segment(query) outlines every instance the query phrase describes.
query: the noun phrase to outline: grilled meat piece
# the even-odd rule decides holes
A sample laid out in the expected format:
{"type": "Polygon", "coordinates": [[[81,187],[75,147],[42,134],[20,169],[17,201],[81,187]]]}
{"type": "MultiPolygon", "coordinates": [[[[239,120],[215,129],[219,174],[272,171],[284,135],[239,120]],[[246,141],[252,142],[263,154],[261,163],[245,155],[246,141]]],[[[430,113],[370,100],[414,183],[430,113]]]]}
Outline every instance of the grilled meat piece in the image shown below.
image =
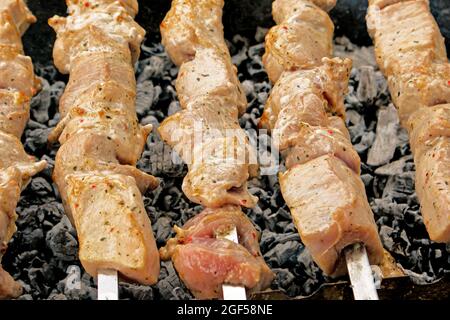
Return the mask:
{"type": "Polygon", "coordinates": [[[256,154],[238,123],[238,113],[242,113],[247,105],[245,94],[236,74],[236,68],[231,62],[231,58],[224,40],[221,20],[223,0],[181,1],[172,1],[172,6],[161,25],[162,41],[167,51],[176,64],[181,65],[176,84],[177,92],[183,111],[168,118],[162,123],[158,130],[164,141],[177,151],[189,167],[189,171],[183,182],[183,190],[190,200],[208,207],[219,207],[226,204],[233,204],[254,207],[257,199],[248,193],[246,180],[257,173],[256,154]],[[207,19],[200,18],[203,12],[207,19]]]}
{"type": "Polygon", "coordinates": [[[159,260],[155,258],[154,254],[157,250],[150,223],[144,207],[140,192],[133,178],[125,174],[101,173],[90,173],[74,173],[66,176],[67,194],[72,215],[80,243],[79,256],[87,272],[93,275],[97,274],[99,269],[109,269],[118,270],[122,276],[147,285],[153,284],[157,281],[159,273],[159,260]]]}
{"type": "Polygon", "coordinates": [[[430,12],[428,1],[420,0],[412,1],[398,1],[390,5],[384,3],[379,6],[374,3],[369,8],[367,18],[368,27],[375,44],[377,61],[381,69],[387,77],[392,98],[399,111],[401,123],[405,125],[412,113],[420,108],[450,102],[450,86],[447,82],[450,78],[450,67],[448,63],[444,40],[437,24],[430,12]]]}
{"type": "MultiPolygon", "coordinates": [[[[31,59],[23,54],[21,36],[35,19],[22,0],[0,0],[0,132],[0,151],[2,155],[0,162],[0,262],[8,243],[16,230],[15,222],[17,218],[15,209],[20,197],[20,193],[27,185],[33,176],[46,167],[46,161],[35,162],[34,158],[26,154],[20,139],[29,117],[30,99],[39,90],[40,84],[34,74],[31,59]]],[[[21,286],[0,266],[0,299],[18,297],[22,291],[21,286]]]]}
{"type": "Polygon", "coordinates": [[[271,130],[275,127],[281,112],[282,116],[296,118],[292,123],[305,122],[311,125],[327,125],[327,118],[331,115],[337,115],[341,117],[345,117],[345,109],[343,99],[347,91],[347,85],[352,63],[349,59],[333,58],[334,59],[324,58],[320,66],[312,68],[301,69],[290,72],[284,72],[280,78],[275,84],[268,99],[260,122],[260,126],[265,128],[271,130]]]}
{"type": "Polygon", "coordinates": [[[54,49],[54,60],[57,67],[62,73],[70,73],[70,79],[60,102],[61,121],[49,137],[52,142],[58,139],[62,146],[57,153],[53,177],[61,194],[66,211],[77,231],[79,242],[79,258],[88,273],[95,277],[100,269],[115,269],[126,279],[149,285],[157,281],[159,273],[159,256],[149,219],[144,208],[141,193],[158,185],[157,179],[140,171],[134,167],[141,154],[152,125],[141,127],[138,123],[135,110],[136,84],[133,65],[139,56],[140,48],[145,32],[133,19],[137,11],[137,1],[123,1],[97,0],[93,1],[68,1],[69,17],[53,17],[48,21],[58,34],[54,49]]]}
{"type": "Polygon", "coordinates": [[[249,207],[255,206],[257,199],[247,191],[247,180],[250,174],[255,175],[257,167],[248,163],[256,163],[256,158],[245,134],[241,129],[237,120],[237,109],[231,105],[222,104],[222,97],[205,96],[190,102],[188,108],[167,118],[160,126],[158,130],[163,140],[174,148],[189,166],[189,171],[183,182],[183,191],[190,200],[208,207],[218,207],[229,203],[249,207]]]}
{"type": "Polygon", "coordinates": [[[450,68],[443,38],[429,8],[429,4],[427,0],[395,1],[370,0],[367,18],[368,29],[375,45],[378,64],[387,78],[392,98],[398,110],[401,122],[409,131],[416,169],[416,178],[415,185],[426,227],[431,239],[440,242],[450,243],[450,198],[449,194],[450,174],[450,104],[450,68]]]}
{"type": "Polygon", "coordinates": [[[327,13],[314,4],[313,1],[298,1],[293,7],[290,1],[275,1],[273,4],[273,16],[278,25],[271,28],[266,36],[265,45],[266,51],[263,57],[263,62],[270,80],[275,84],[283,72],[287,71],[312,67],[320,65],[322,58],[332,56],[332,42],[334,30],[334,25],[327,13]]]}
{"type": "Polygon", "coordinates": [[[163,259],[171,258],[182,280],[197,298],[203,299],[220,298],[222,294],[222,284],[228,283],[255,289],[264,289],[270,285],[273,275],[259,252],[256,230],[245,217],[238,206],[253,208],[258,200],[247,191],[247,179],[257,174],[256,154],[238,122],[238,116],[244,112],[247,106],[246,96],[237,76],[237,69],[233,64],[223,35],[222,16],[223,0],[175,0],[161,25],[162,42],[171,58],[180,68],[176,84],[177,94],[183,110],[167,118],[158,128],[160,135],[182,158],[188,165],[188,173],[184,179],[182,187],[184,193],[192,201],[208,207],[202,213],[188,222],[183,228],[176,228],[177,234],[160,252],[163,259]],[[239,244],[225,239],[216,239],[217,233],[230,232],[236,226],[240,235],[239,244]]]}
{"type": "Polygon", "coordinates": [[[280,174],[280,185],[283,196],[290,209],[296,226],[303,242],[309,250],[314,260],[325,273],[331,275],[340,275],[346,272],[345,260],[341,255],[342,250],[348,245],[359,242],[365,243],[372,264],[379,264],[383,255],[383,248],[380,241],[376,224],[365,193],[365,187],[358,175],[343,162],[334,156],[324,155],[308,162],[294,167],[284,173],[280,174]]]}
{"type": "Polygon", "coordinates": [[[347,89],[351,63],[350,59],[330,58],[332,51],[333,24],[324,9],[329,10],[334,1],[303,1],[276,0],[273,4],[273,16],[278,25],[269,32],[266,38],[266,50],[263,62],[272,82],[276,82],[267,101],[260,125],[271,130],[274,143],[284,157],[287,170],[279,176],[281,190],[303,242],[320,268],[328,275],[339,276],[346,272],[345,260],[341,253],[346,246],[360,242],[365,244],[371,262],[377,264],[383,260],[383,248],[377,232],[377,227],[365,193],[364,185],[360,177],[360,158],[353,148],[343,119],[345,115],[344,99],[347,89]]]}
{"type": "Polygon", "coordinates": [[[237,68],[231,63],[231,59],[228,54],[221,53],[209,48],[197,48],[195,57],[196,58],[181,65],[176,83],[176,89],[180,104],[184,108],[194,108],[192,100],[204,96],[219,97],[224,100],[222,105],[226,105],[230,108],[238,108],[240,114],[244,113],[247,107],[247,100],[243,89],[237,77],[237,68]]]}
{"type": "Polygon", "coordinates": [[[249,289],[258,290],[265,288],[270,284],[274,276],[262,258],[259,247],[259,235],[252,223],[242,212],[239,207],[229,205],[216,209],[206,209],[191,219],[181,228],[175,226],[176,237],[169,240],[166,246],[160,249],[162,259],[172,258],[173,263],[181,278],[186,285],[198,299],[210,299],[222,297],[222,287],[224,283],[244,286],[249,289]],[[240,244],[224,239],[216,237],[225,234],[235,226],[237,230],[240,244]]]}
{"type": "Polygon", "coordinates": [[[162,43],[173,62],[178,66],[193,59],[196,55],[198,48],[212,48],[219,54],[229,55],[228,49],[223,35],[222,12],[224,0],[174,0],[169,11],[162,22],[160,28],[162,39],[162,43]]]}

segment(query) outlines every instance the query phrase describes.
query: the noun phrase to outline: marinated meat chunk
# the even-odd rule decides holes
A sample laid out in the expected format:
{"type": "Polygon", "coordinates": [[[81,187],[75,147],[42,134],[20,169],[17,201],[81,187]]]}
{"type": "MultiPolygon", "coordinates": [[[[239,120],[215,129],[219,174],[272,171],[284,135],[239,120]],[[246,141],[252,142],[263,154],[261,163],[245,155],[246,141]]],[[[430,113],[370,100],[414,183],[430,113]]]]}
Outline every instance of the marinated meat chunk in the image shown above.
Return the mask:
{"type": "MultiPolygon", "coordinates": [[[[322,10],[310,2],[306,1],[299,1],[295,13],[288,16],[280,14],[286,18],[276,26],[270,29],[266,37],[266,51],[263,57],[263,62],[270,80],[275,83],[284,71],[290,71],[318,66],[321,64],[322,58],[332,56],[332,39],[334,30],[334,26],[329,16],[322,10]]],[[[273,7],[274,16],[277,17],[277,9],[283,10],[284,6],[277,6],[279,0],[274,2],[273,7]]]]}
{"type": "Polygon", "coordinates": [[[431,239],[440,242],[450,242],[450,201],[448,184],[450,177],[450,107],[450,68],[443,38],[436,22],[431,14],[428,1],[422,0],[401,1],[371,0],[367,17],[368,27],[376,48],[377,61],[387,78],[392,98],[399,111],[401,123],[409,130],[411,147],[413,152],[416,169],[416,189],[425,223],[431,239]]]}
{"type": "Polygon", "coordinates": [[[311,125],[326,125],[327,112],[344,117],[345,113],[343,99],[348,89],[348,79],[351,67],[351,60],[336,58],[331,59],[325,58],[322,65],[318,67],[309,69],[302,69],[291,72],[284,72],[273,88],[265,107],[263,115],[261,118],[260,126],[269,129],[273,129],[281,111],[286,108],[286,116],[299,119],[295,121],[305,122],[311,125]],[[290,112],[287,108],[298,110],[290,112]]]}
{"type": "Polygon", "coordinates": [[[146,213],[141,193],[158,185],[157,179],[138,170],[135,166],[141,154],[148,135],[152,129],[151,125],[141,127],[138,122],[135,109],[136,83],[133,64],[138,59],[145,32],[133,19],[139,7],[136,0],[96,0],[92,1],[68,0],[69,16],[65,18],[55,16],[48,21],[57,34],[53,55],[56,67],[63,73],[70,73],[69,82],[60,101],[61,121],[48,138],[52,142],[58,140],[62,145],[56,156],[53,178],[58,186],[67,214],[77,230],[80,247],[79,258],[86,271],[95,277],[101,269],[114,269],[125,279],[148,285],[156,283],[159,273],[159,257],[149,218],[146,213]]]}
{"type": "Polygon", "coordinates": [[[29,117],[30,101],[29,97],[22,93],[14,90],[0,89],[0,131],[3,132],[8,133],[20,139],[29,117]]]}
{"type": "Polygon", "coordinates": [[[431,239],[438,242],[450,243],[450,136],[442,136],[434,140],[425,152],[415,153],[416,173],[416,190],[421,206],[421,210],[427,230],[431,239]]]}
{"type": "Polygon", "coordinates": [[[381,10],[375,5],[370,6],[367,18],[369,31],[375,40],[375,51],[378,63],[383,72],[387,75],[398,75],[402,73],[411,73],[411,71],[418,71],[423,70],[436,60],[447,62],[444,40],[440,32],[437,24],[429,10],[428,1],[422,0],[412,0],[414,1],[399,2],[388,6],[381,10]]]}
{"type": "Polygon", "coordinates": [[[223,34],[222,15],[222,9],[224,4],[224,0],[174,0],[169,11],[161,24],[160,28],[162,39],[162,43],[174,63],[179,66],[188,61],[192,60],[199,48],[212,48],[219,54],[229,55],[223,34]]]}
{"type": "Polygon", "coordinates": [[[183,281],[198,299],[210,299],[222,297],[222,283],[240,285],[253,290],[259,290],[269,286],[274,276],[262,258],[259,247],[259,235],[252,223],[243,213],[238,206],[229,205],[216,209],[206,209],[196,216],[187,221],[182,228],[175,226],[176,237],[169,240],[166,246],[160,249],[162,259],[172,259],[175,267],[183,281]],[[239,239],[239,244],[217,237],[228,232],[232,227],[236,227],[239,239]]]}
{"type": "Polygon", "coordinates": [[[251,208],[255,206],[258,198],[250,194],[247,188],[247,180],[249,177],[250,168],[247,160],[248,156],[247,147],[236,137],[232,136],[210,140],[194,147],[193,154],[198,156],[193,158],[189,166],[189,171],[183,182],[182,188],[187,197],[192,201],[203,205],[207,207],[218,207],[227,204],[233,204],[251,208]]]}
{"type": "Polygon", "coordinates": [[[162,43],[174,63],[180,67],[176,84],[177,95],[183,110],[167,118],[158,128],[161,138],[176,151],[188,165],[188,172],[183,181],[182,188],[185,195],[192,201],[207,207],[202,213],[192,219],[182,228],[176,227],[177,236],[169,241],[160,251],[162,259],[171,259],[182,280],[198,299],[222,298],[222,284],[232,284],[252,289],[264,289],[270,285],[273,275],[259,252],[256,230],[242,213],[239,206],[250,208],[256,206],[257,198],[249,193],[247,186],[248,177],[257,175],[256,153],[238,122],[238,117],[247,107],[246,96],[237,76],[237,69],[233,64],[223,35],[222,16],[223,0],[174,0],[169,11],[161,24],[162,43]],[[216,236],[232,231],[236,227],[239,234],[239,244],[216,236]]]}
{"type": "Polygon", "coordinates": [[[149,285],[156,282],[159,274],[159,260],[155,258],[158,254],[156,244],[151,229],[150,221],[145,210],[139,189],[137,187],[133,178],[121,174],[79,173],[66,175],[67,191],[71,210],[79,241],[79,256],[83,266],[89,274],[96,275],[100,269],[111,269],[116,270],[126,278],[140,283],[149,285]]]}
{"type": "Polygon", "coordinates": [[[93,9],[73,12],[66,18],[56,16],[49,19],[49,23],[53,29],[57,32],[60,38],[66,38],[67,42],[62,46],[67,50],[55,50],[54,55],[55,61],[65,61],[62,65],[57,64],[57,67],[62,69],[63,72],[67,72],[63,65],[68,65],[72,56],[73,48],[73,44],[69,35],[82,31],[90,26],[94,26],[109,37],[113,42],[118,42],[127,43],[134,63],[138,60],[140,53],[140,45],[143,40],[145,35],[145,31],[133,18],[126,10],[122,2],[99,1],[99,5],[95,6],[88,5],[93,9]]]}
{"type": "Polygon", "coordinates": [[[286,168],[289,169],[298,164],[302,164],[324,155],[332,155],[341,160],[351,169],[356,173],[360,175],[360,168],[361,162],[358,154],[353,148],[351,141],[338,130],[327,127],[316,127],[306,124],[302,124],[296,134],[286,139],[281,140],[286,142],[280,149],[285,156],[286,168]]]}
{"type": "MultiPolygon", "coordinates": [[[[35,18],[31,13],[23,0],[0,0],[0,151],[2,155],[0,162],[0,262],[9,242],[16,230],[15,224],[17,217],[15,209],[19,200],[21,191],[26,187],[32,177],[46,167],[46,161],[35,162],[34,158],[26,154],[20,139],[29,117],[30,101],[32,97],[40,88],[40,84],[34,74],[31,59],[24,55],[21,37],[31,23],[35,22],[35,18]]],[[[23,288],[0,266],[0,299],[15,298],[21,294],[23,288]]]]}
{"type": "Polygon", "coordinates": [[[427,108],[422,108],[415,112],[408,123],[408,127],[410,135],[410,141],[413,152],[419,153],[430,146],[430,144],[440,137],[450,137],[450,104],[440,105],[427,108]]]}
{"type": "Polygon", "coordinates": [[[402,73],[388,77],[388,82],[393,101],[399,110],[399,114],[402,125],[405,126],[411,115],[416,111],[423,107],[429,107],[440,104],[450,103],[450,86],[448,82],[450,78],[450,63],[433,63],[426,72],[408,74],[402,73]]]}
{"type": "Polygon", "coordinates": [[[0,0],[0,12],[4,12],[11,16],[13,20],[15,27],[22,36],[31,24],[36,22],[36,18],[31,12],[28,8],[26,4],[23,0],[0,0]]]}
{"type": "Polygon", "coordinates": [[[247,109],[247,102],[245,94],[237,77],[237,69],[231,62],[230,57],[212,49],[201,49],[196,50],[195,59],[183,64],[180,68],[179,74],[176,83],[177,92],[180,103],[183,108],[194,108],[197,104],[192,104],[192,100],[202,96],[218,97],[222,97],[227,105],[231,108],[237,107],[241,114],[247,109]]]}
{"type": "Polygon", "coordinates": [[[222,239],[206,239],[198,238],[187,244],[175,248],[172,260],[182,280],[197,299],[212,299],[222,297],[222,284],[228,284],[242,286],[257,291],[270,285],[273,276],[263,259],[252,256],[247,250],[240,245],[228,240],[222,239]]]}
{"type": "Polygon", "coordinates": [[[369,259],[372,264],[377,264],[381,262],[383,255],[383,250],[374,218],[366,197],[364,185],[356,173],[350,169],[341,161],[333,156],[326,155],[310,161],[304,164],[295,166],[280,176],[280,185],[284,199],[289,207],[295,224],[303,242],[309,250],[314,260],[326,274],[334,276],[341,275],[346,272],[345,261],[340,254],[345,247],[354,243],[361,242],[365,244],[369,255],[369,259]]]}
{"type": "Polygon", "coordinates": [[[6,299],[15,298],[21,295],[22,293],[22,288],[19,283],[15,282],[11,275],[4,270],[0,264],[0,299],[6,299]]]}

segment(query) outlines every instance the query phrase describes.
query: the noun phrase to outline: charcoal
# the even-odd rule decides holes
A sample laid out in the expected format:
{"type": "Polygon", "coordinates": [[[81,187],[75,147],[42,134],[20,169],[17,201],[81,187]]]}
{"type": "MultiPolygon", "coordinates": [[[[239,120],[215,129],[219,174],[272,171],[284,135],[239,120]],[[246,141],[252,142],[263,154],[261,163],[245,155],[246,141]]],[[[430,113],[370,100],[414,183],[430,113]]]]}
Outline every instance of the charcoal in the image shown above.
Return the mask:
{"type": "Polygon", "coordinates": [[[22,262],[29,262],[33,260],[34,258],[38,256],[39,252],[36,250],[29,250],[31,251],[26,251],[18,255],[17,258],[19,260],[22,262]]]}
{"type": "Polygon", "coordinates": [[[77,300],[84,299],[95,299],[97,295],[97,291],[92,285],[92,277],[86,273],[81,271],[80,267],[76,265],[70,265],[67,269],[67,275],[65,278],[58,282],[57,286],[59,291],[63,293],[69,299],[77,300]]]}
{"type": "Polygon", "coordinates": [[[153,288],[148,286],[139,285],[127,283],[120,283],[120,287],[119,294],[121,298],[122,299],[126,299],[128,298],[136,300],[154,300],[154,295],[153,288]]]}
{"type": "MultiPolygon", "coordinates": [[[[316,273],[320,272],[320,270],[318,266],[313,262],[312,257],[308,250],[305,247],[297,256],[297,261],[299,265],[299,269],[300,267],[306,274],[308,276],[312,279],[316,279],[316,273]]],[[[310,290],[306,290],[309,291],[308,294],[310,290]]]]}
{"type": "Polygon", "coordinates": [[[335,40],[334,54],[339,57],[349,58],[352,60],[352,64],[354,68],[352,72],[357,71],[357,69],[362,67],[366,68],[369,66],[376,68],[377,66],[374,49],[372,46],[368,47],[364,46],[360,47],[355,46],[350,40],[350,39],[344,36],[345,37],[337,37],[335,40]]]}
{"type": "Polygon", "coordinates": [[[49,295],[48,300],[68,300],[68,297],[64,294],[56,292],[53,292],[49,295]]]}
{"type": "Polygon", "coordinates": [[[66,219],[62,219],[59,223],[54,226],[46,235],[46,242],[47,246],[52,252],[54,256],[63,261],[74,261],[77,259],[77,255],[78,249],[77,250],[78,243],[75,237],[69,231],[71,227],[69,225],[70,223],[66,219]]]}
{"type": "Polygon", "coordinates": [[[432,283],[435,279],[424,272],[420,274],[414,272],[410,270],[405,270],[406,273],[414,283],[420,285],[424,285],[432,283]]]}
{"type": "Polygon", "coordinates": [[[283,266],[289,263],[295,262],[297,256],[300,250],[301,246],[297,241],[286,241],[288,242],[278,244],[273,248],[264,254],[264,258],[273,266],[283,266]]]}
{"type": "Polygon", "coordinates": [[[145,80],[147,81],[139,82],[137,84],[136,107],[136,111],[138,115],[142,116],[148,113],[152,105],[156,104],[161,93],[162,89],[158,86],[154,86],[151,81],[145,80]]]}
{"type": "Polygon", "coordinates": [[[277,217],[288,219],[290,220],[291,218],[290,214],[287,210],[283,208],[279,208],[276,213],[277,217]]]}
{"type": "Polygon", "coordinates": [[[380,215],[383,214],[393,215],[398,218],[402,219],[404,215],[404,211],[408,208],[408,204],[401,204],[393,203],[391,198],[382,198],[380,199],[374,199],[373,203],[372,204],[372,209],[375,213],[380,215]]]}
{"type": "Polygon", "coordinates": [[[275,269],[272,269],[276,276],[275,277],[274,284],[282,288],[285,288],[290,286],[293,281],[294,281],[295,277],[292,273],[285,269],[277,268],[273,268],[275,269]]]}
{"type": "Polygon", "coordinates": [[[412,159],[412,155],[408,155],[396,161],[393,161],[385,165],[380,167],[375,170],[375,174],[388,176],[399,175],[403,173],[405,168],[406,162],[412,159]]]}
{"type": "Polygon", "coordinates": [[[397,143],[397,132],[399,124],[398,114],[397,111],[393,105],[389,105],[389,106],[380,110],[378,116],[378,122],[376,132],[376,137],[373,145],[369,151],[368,156],[367,163],[373,166],[377,166],[388,163],[393,157],[397,143]]]}
{"type": "Polygon", "coordinates": [[[245,40],[243,41],[247,44],[243,46],[242,47],[239,51],[232,55],[232,61],[234,65],[238,66],[244,61],[247,59],[247,53],[248,41],[237,35],[233,39],[234,44],[235,42],[245,40]]]}
{"type": "Polygon", "coordinates": [[[384,225],[382,225],[379,231],[380,237],[382,241],[384,247],[391,251],[393,251],[393,250],[395,244],[392,238],[392,234],[394,231],[394,229],[388,226],[384,225]]]}
{"type": "Polygon", "coordinates": [[[152,124],[154,128],[157,128],[159,126],[159,122],[157,118],[155,116],[151,115],[145,117],[141,120],[141,124],[144,125],[152,124]]]}
{"type": "Polygon", "coordinates": [[[172,231],[172,228],[171,223],[172,219],[165,217],[160,217],[156,222],[154,225],[154,229],[156,229],[156,237],[158,245],[164,245],[165,241],[165,239],[168,239],[172,231]]]}
{"type": "Polygon", "coordinates": [[[371,66],[363,66],[358,70],[360,70],[359,77],[359,83],[357,89],[357,97],[359,101],[364,102],[369,102],[377,96],[378,89],[377,91],[377,83],[375,79],[374,68],[371,66]]]}
{"type": "Polygon", "coordinates": [[[269,250],[270,247],[271,249],[271,244],[274,243],[277,237],[277,234],[266,229],[265,228],[262,232],[260,241],[260,245],[263,252],[265,252],[269,250]]]}
{"type": "Polygon", "coordinates": [[[142,70],[140,74],[138,75],[137,80],[139,84],[151,78],[159,77],[163,76],[165,72],[170,66],[167,56],[152,56],[148,58],[139,62],[138,69],[142,70]]]}
{"type": "Polygon", "coordinates": [[[25,247],[32,249],[36,249],[40,247],[42,241],[44,236],[43,234],[43,230],[39,229],[33,229],[30,228],[26,229],[21,232],[22,242],[25,247]]]}
{"type": "Polygon", "coordinates": [[[257,26],[255,34],[255,38],[256,42],[263,42],[267,33],[269,30],[268,28],[264,28],[259,26],[257,26]]]}
{"type": "Polygon", "coordinates": [[[51,103],[51,95],[50,86],[47,80],[42,78],[41,80],[42,88],[38,95],[33,98],[30,105],[31,111],[31,115],[37,122],[42,123],[46,123],[49,119],[49,110],[51,103]]]}
{"type": "MultiPolygon", "coordinates": [[[[349,92],[345,101],[347,122],[352,141],[362,160],[362,177],[384,246],[417,283],[426,283],[434,281],[450,270],[450,246],[429,241],[414,189],[414,166],[406,130],[398,128],[385,79],[376,64],[374,52],[369,40],[354,44],[350,39],[363,38],[364,3],[354,4],[344,0],[332,13],[333,19],[344,16],[348,18],[345,24],[337,23],[337,33],[342,34],[343,28],[350,28],[349,38],[343,37],[336,38],[335,51],[338,56],[352,58],[354,66],[349,83],[349,92]],[[349,5],[347,13],[341,10],[349,5]]],[[[84,272],[77,258],[77,246],[76,233],[65,216],[58,191],[51,179],[57,146],[47,146],[47,136],[61,118],[56,108],[68,77],[60,75],[52,64],[50,55],[54,37],[45,21],[53,13],[65,14],[66,8],[63,2],[35,0],[29,3],[41,19],[25,36],[25,46],[36,63],[36,73],[43,78],[43,89],[32,101],[31,119],[26,128],[23,140],[27,152],[48,161],[49,167],[34,178],[23,193],[17,209],[19,217],[17,223],[18,229],[3,259],[3,266],[24,285],[24,293],[20,299],[96,299],[96,286],[91,276],[84,272]],[[30,41],[33,35],[40,41],[30,41]]],[[[277,161],[278,154],[272,152],[270,135],[266,133],[254,134],[272,86],[263,68],[264,36],[272,22],[270,18],[270,0],[265,0],[257,6],[232,0],[226,1],[225,22],[233,61],[238,65],[238,75],[249,103],[240,123],[259,144],[260,176],[249,181],[249,191],[260,199],[255,209],[243,209],[261,233],[260,247],[263,255],[276,274],[272,289],[281,290],[291,296],[303,296],[311,294],[328,281],[303,245],[281,194],[277,175],[279,171],[285,171],[283,160],[277,161]],[[244,24],[252,30],[244,34],[231,31],[230,27],[244,24]],[[233,6],[242,12],[238,15],[229,15],[233,6]],[[241,10],[247,6],[258,7],[255,11],[241,10]],[[241,14],[257,19],[241,20],[241,14]]],[[[138,93],[136,108],[140,125],[154,124],[154,130],[148,139],[137,167],[160,178],[162,185],[144,195],[144,204],[151,221],[158,246],[162,246],[173,234],[172,225],[181,226],[203,208],[191,202],[183,194],[180,186],[188,168],[172,150],[163,144],[155,129],[166,117],[180,110],[174,86],[178,71],[164,51],[157,34],[159,24],[170,3],[162,0],[154,0],[151,5],[142,5],[139,17],[149,31],[148,38],[142,46],[142,55],[136,66],[138,93]]],[[[120,296],[124,299],[192,299],[192,295],[179,278],[171,262],[161,263],[160,281],[154,287],[120,282],[120,296]]],[[[434,1],[430,4],[436,15],[436,8],[441,6],[440,19],[449,15],[441,1],[434,1]]]]}
{"type": "Polygon", "coordinates": [[[168,262],[162,262],[161,273],[162,277],[156,285],[162,298],[168,300],[188,299],[192,298],[188,291],[180,290],[180,288],[184,288],[184,286],[180,280],[171,262],[167,261],[168,262]]]}
{"type": "Polygon", "coordinates": [[[50,183],[47,182],[44,178],[40,177],[37,177],[33,179],[31,183],[31,188],[33,192],[40,196],[45,196],[51,193],[52,193],[53,189],[50,183]]]}
{"type": "Polygon", "coordinates": [[[373,176],[372,176],[369,174],[363,174],[362,173],[361,178],[365,186],[368,187],[373,180],[373,176]]]}
{"type": "Polygon", "coordinates": [[[389,177],[385,187],[383,191],[383,197],[389,197],[394,198],[398,201],[407,202],[409,198],[413,193],[414,185],[414,174],[411,172],[407,172],[399,175],[391,176],[389,177]]]}
{"type": "Polygon", "coordinates": [[[362,135],[360,142],[354,145],[355,150],[360,154],[364,153],[371,147],[373,143],[376,138],[375,133],[371,131],[370,131],[362,135]]]}
{"type": "Polygon", "coordinates": [[[245,80],[242,82],[242,86],[244,91],[246,95],[248,100],[251,101],[253,97],[254,99],[255,89],[255,85],[253,81],[249,80],[245,80]]]}
{"type": "Polygon", "coordinates": [[[47,138],[51,130],[46,128],[44,129],[38,128],[33,130],[25,133],[26,137],[25,142],[24,144],[26,148],[30,150],[34,153],[37,154],[40,152],[45,151],[45,150],[47,146],[47,138]]]}
{"type": "Polygon", "coordinates": [[[180,103],[177,101],[172,101],[169,106],[168,111],[168,116],[170,116],[181,110],[180,103]]]}

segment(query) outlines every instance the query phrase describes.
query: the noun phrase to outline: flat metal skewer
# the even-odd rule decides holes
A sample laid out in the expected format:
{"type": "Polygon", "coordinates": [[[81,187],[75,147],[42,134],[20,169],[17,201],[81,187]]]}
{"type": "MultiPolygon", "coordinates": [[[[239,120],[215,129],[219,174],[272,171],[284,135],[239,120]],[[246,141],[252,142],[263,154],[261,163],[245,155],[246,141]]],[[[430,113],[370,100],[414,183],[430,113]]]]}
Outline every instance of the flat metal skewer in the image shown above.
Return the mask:
{"type": "Polygon", "coordinates": [[[344,249],[348,272],[350,279],[355,300],[379,300],[372,271],[369,261],[365,246],[362,244],[358,243],[350,246],[344,249]]]}
{"type": "Polygon", "coordinates": [[[101,269],[98,273],[97,283],[98,285],[98,300],[119,300],[118,287],[118,274],[116,270],[108,269],[101,269]]]}
{"type": "MultiPolygon", "coordinates": [[[[223,299],[226,300],[247,300],[246,291],[245,287],[226,284],[222,284],[223,294],[223,299]]],[[[237,231],[236,227],[234,227],[229,233],[222,236],[220,237],[231,241],[232,241],[236,243],[239,243],[237,231]]]]}

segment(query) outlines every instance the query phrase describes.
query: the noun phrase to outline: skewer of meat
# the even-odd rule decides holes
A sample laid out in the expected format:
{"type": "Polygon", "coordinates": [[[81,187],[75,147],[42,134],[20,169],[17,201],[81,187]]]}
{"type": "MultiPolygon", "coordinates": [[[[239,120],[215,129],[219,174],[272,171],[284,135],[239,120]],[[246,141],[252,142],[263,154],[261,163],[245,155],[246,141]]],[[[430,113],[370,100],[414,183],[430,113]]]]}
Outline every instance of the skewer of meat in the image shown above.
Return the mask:
{"type": "Polygon", "coordinates": [[[332,58],[332,43],[334,26],[327,13],[335,4],[336,0],[276,0],[273,4],[273,17],[277,25],[270,30],[266,37],[266,50],[263,61],[270,80],[275,84],[266,105],[260,124],[271,131],[276,146],[285,159],[287,170],[279,175],[281,190],[303,242],[320,268],[329,276],[343,275],[349,268],[351,280],[355,281],[353,263],[356,258],[366,273],[370,287],[360,295],[354,282],[355,299],[377,299],[370,267],[364,247],[372,264],[380,263],[383,256],[383,249],[366,195],[364,185],[360,177],[360,159],[353,147],[344,120],[345,112],[343,98],[347,91],[351,63],[349,59],[332,58]],[[363,243],[362,254],[358,254],[359,243],[363,243]],[[350,253],[344,253],[350,246],[350,253]]]}
{"type": "Polygon", "coordinates": [[[367,19],[369,33],[374,41],[377,61],[387,79],[392,98],[398,110],[401,124],[408,129],[416,168],[416,190],[420,203],[425,225],[431,239],[438,242],[449,243],[450,239],[450,68],[444,41],[437,24],[430,11],[428,0],[370,0],[367,19]]]}
{"type": "Polygon", "coordinates": [[[222,21],[223,0],[173,0],[171,8],[161,25],[162,42],[171,58],[180,68],[176,84],[177,94],[183,110],[167,118],[158,129],[161,136],[183,159],[188,165],[188,173],[183,182],[182,189],[190,200],[206,207],[203,212],[191,219],[181,228],[175,226],[177,236],[169,241],[160,251],[162,259],[171,259],[182,280],[197,298],[204,299],[227,297],[228,284],[255,290],[264,289],[270,285],[273,275],[261,256],[258,240],[259,236],[254,226],[241,210],[240,205],[251,209],[258,200],[247,191],[247,179],[257,173],[256,158],[245,134],[238,122],[238,117],[246,108],[247,102],[224,39],[222,21]],[[237,232],[236,243],[231,235],[237,232]]]}
{"type": "Polygon", "coordinates": [[[133,66],[139,56],[140,48],[145,32],[133,19],[138,9],[137,0],[67,0],[69,16],[65,18],[56,16],[48,21],[57,34],[53,55],[56,66],[61,73],[70,73],[70,79],[60,102],[61,121],[48,139],[53,142],[58,139],[62,146],[57,153],[53,177],[59,189],[67,214],[77,231],[79,242],[79,258],[86,271],[94,277],[99,276],[99,299],[117,299],[117,272],[125,279],[148,285],[156,283],[159,275],[159,255],[141,194],[159,185],[157,179],[137,169],[135,165],[141,154],[151,126],[141,127],[137,120],[135,109],[136,83],[133,66]],[[112,294],[104,291],[104,285],[113,289],[112,294]],[[105,279],[114,283],[104,283],[105,279]]]}
{"type": "MultiPolygon", "coordinates": [[[[15,222],[17,218],[15,210],[21,192],[27,185],[33,176],[46,167],[46,161],[35,162],[34,158],[26,154],[20,140],[27,121],[29,117],[30,100],[40,87],[40,83],[34,74],[32,62],[30,58],[24,55],[22,46],[21,37],[31,23],[35,22],[35,18],[22,0],[0,0],[0,146],[2,156],[0,164],[0,261],[7,248],[7,244],[16,230],[15,222]]],[[[22,293],[22,287],[0,266],[0,299],[17,297],[22,293]]]]}

